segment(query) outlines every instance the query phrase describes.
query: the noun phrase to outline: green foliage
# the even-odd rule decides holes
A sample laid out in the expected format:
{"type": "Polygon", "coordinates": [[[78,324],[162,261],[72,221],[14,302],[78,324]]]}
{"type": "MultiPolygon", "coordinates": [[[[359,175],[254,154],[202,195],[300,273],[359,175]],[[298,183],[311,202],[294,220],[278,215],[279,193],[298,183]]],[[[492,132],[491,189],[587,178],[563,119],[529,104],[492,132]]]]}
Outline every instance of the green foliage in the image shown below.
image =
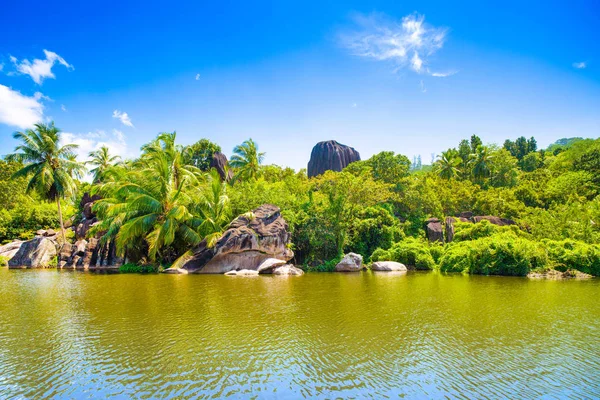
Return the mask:
{"type": "Polygon", "coordinates": [[[8,265],[9,258],[4,256],[0,256],[0,267],[7,267],[8,265]]]}
{"type": "Polygon", "coordinates": [[[111,166],[118,162],[120,158],[119,156],[114,156],[110,155],[108,146],[101,146],[98,150],[93,151],[88,154],[88,156],[91,159],[85,163],[95,167],[90,171],[93,175],[93,181],[96,183],[103,181],[107,172],[111,166]]]}
{"type": "Polygon", "coordinates": [[[221,152],[221,147],[207,139],[204,138],[191,145],[185,147],[184,151],[185,157],[185,162],[197,168],[202,171],[209,171],[214,153],[221,152]]]}
{"type": "MultiPolygon", "coordinates": [[[[395,244],[389,250],[379,249],[375,250],[371,256],[371,262],[382,261],[394,261],[402,263],[409,267],[419,270],[432,270],[437,266],[431,251],[433,246],[426,241],[414,238],[407,238],[395,244]]],[[[435,248],[434,254],[439,257],[439,249],[435,248]]]]}
{"type": "Polygon", "coordinates": [[[260,165],[264,159],[265,153],[259,153],[257,144],[252,139],[248,139],[233,149],[233,155],[230,160],[229,164],[234,170],[234,174],[233,181],[235,182],[241,180],[253,180],[257,179],[260,169],[260,165]]]}
{"type": "Polygon", "coordinates": [[[348,242],[345,246],[345,252],[353,252],[361,254],[366,262],[369,262],[369,257],[374,250],[378,248],[387,249],[391,247],[393,243],[398,241],[404,238],[404,233],[401,225],[398,219],[393,215],[388,207],[378,206],[380,207],[369,207],[362,210],[357,214],[357,218],[353,219],[349,227],[348,242]]]}
{"type": "Polygon", "coordinates": [[[342,257],[339,256],[324,262],[320,264],[312,266],[308,265],[303,267],[304,270],[308,272],[334,272],[335,270],[336,265],[341,261],[342,257]]]}
{"type": "Polygon", "coordinates": [[[159,267],[152,265],[140,265],[132,263],[127,263],[119,267],[119,272],[122,273],[155,273],[159,272],[159,267]]]}
{"type": "Polygon", "coordinates": [[[547,250],[549,258],[554,268],[560,271],[565,271],[569,269],[577,270],[595,276],[600,276],[600,245],[595,245],[569,239],[560,241],[542,240],[547,250]]]}
{"type": "Polygon", "coordinates": [[[536,242],[518,236],[511,232],[503,232],[471,241],[459,242],[449,244],[439,262],[439,269],[444,272],[462,272],[471,274],[492,275],[507,275],[524,276],[533,270],[543,270],[549,266],[549,261],[543,246],[536,242]]]}

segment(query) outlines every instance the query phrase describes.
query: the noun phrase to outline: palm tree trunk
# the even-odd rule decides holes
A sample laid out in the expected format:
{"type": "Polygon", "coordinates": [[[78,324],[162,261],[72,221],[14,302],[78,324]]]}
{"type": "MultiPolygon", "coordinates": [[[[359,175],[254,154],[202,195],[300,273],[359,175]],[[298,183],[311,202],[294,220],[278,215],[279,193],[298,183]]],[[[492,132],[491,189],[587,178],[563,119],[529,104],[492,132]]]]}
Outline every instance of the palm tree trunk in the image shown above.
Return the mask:
{"type": "Polygon", "coordinates": [[[61,205],[59,196],[57,196],[57,201],[59,220],[61,229],[61,233],[63,241],[63,246],[66,242],[66,238],[63,220],[61,205]]]}

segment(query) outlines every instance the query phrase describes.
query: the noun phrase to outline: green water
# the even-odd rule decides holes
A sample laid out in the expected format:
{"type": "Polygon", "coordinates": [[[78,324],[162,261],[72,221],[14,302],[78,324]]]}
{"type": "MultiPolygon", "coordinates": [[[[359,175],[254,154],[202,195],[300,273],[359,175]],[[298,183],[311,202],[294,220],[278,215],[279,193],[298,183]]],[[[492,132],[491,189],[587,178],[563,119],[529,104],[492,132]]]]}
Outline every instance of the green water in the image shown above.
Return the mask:
{"type": "Polygon", "coordinates": [[[265,277],[100,275],[51,271],[9,271],[0,269],[0,398],[252,398],[442,398],[594,398],[600,396],[600,281],[532,281],[524,278],[448,276],[433,273],[385,274],[310,274],[300,277],[265,277]]]}

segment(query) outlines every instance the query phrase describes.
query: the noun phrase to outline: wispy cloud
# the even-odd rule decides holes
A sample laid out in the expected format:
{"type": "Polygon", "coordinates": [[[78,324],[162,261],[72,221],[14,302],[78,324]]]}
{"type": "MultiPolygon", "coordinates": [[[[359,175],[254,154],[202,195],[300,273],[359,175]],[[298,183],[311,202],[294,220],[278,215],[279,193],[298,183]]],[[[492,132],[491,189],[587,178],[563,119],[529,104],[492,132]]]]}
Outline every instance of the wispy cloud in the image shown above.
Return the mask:
{"type": "Polygon", "coordinates": [[[421,80],[420,83],[420,89],[422,93],[426,93],[427,92],[427,88],[426,88],[423,80],[421,80]]]}
{"type": "Polygon", "coordinates": [[[576,62],[572,64],[573,67],[577,69],[585,69],[587,66],[586,62],[576,62]]]}
{"type": "Polygon", "coordinates": [[[56,62],[71,70],[75,68],[71,65],[63,58],[56,53],[44,49],[45,59],[34,59],[32,63],[29,60],[25,59],[19,62],[17,58],[13,56],[10,56],[10,60],[15,66],[18,73],[28,75],[32,78],[35,83],[41,85],[45,78],[50,78],[55,79],[55,74],[51,71],[56,62]]]}
{"type": "Polygon", "coordinates": [[[431,76],[436,77],[448,77],[454,75],[459,71],[454,71],[440,72],[430,72],[429,70],[431,76]]]}
{"type": "Polygon", "coordinates": [[[354,103],[350,106],[353,108],[357,108],[358,107],[357,103],[354,103]]]}
{"type": "Polygon", "coordinates": [[[4,63],[0,63],[0,73],[2,71],[4,67],[4,63]]]}
{"type": "Polygon", "coordinates": [[[38,91],[34,96],[29,97],[4,85],[0,85],[0,123],[24,129],[32,127],[37,122],[43,121],[44,113],[43,114],[44,106],[41,102],[48,98],[38,91]]]}
{"type": "Polygon", "coordinates": [[[196,73],[195,80],[200,80],[200,74],[198,73],[197,75],[196,73]]]}
{"type": "Polygon", "coordinates": [[[63,105],[65,104],[61,105],[61,109],[63,112],[67,112],[67,109],[65,105],[63,105]]]}
{"type": "MultiPolygon", "coordinates": [[[[417,73],[430,73],[427,67],[429,57],[443,47],[447,34],[447,29],[435,27],[425,23],[425,16],[415,13],[404,17],[399,21],[393,21],[381,14],[366,15],[358,14],[353,18],[357,28],[350,32],[342,33],[340,37],[342,43],[353,55],[370,58],[380,61],[388,61],[394,63],[396,71],[407,67],[417,73]]],[[[439,72],[438,77],[443,76],[439,72]]]]}
{"type": "Polygon", "coordinates": [[[118,119],[125,125],[129,127],[134,127],[134,126],[129,116],[126,112],[122,112],[118,110],[114,110],[113,113],[113,118],[117,118],[118,119]]]}

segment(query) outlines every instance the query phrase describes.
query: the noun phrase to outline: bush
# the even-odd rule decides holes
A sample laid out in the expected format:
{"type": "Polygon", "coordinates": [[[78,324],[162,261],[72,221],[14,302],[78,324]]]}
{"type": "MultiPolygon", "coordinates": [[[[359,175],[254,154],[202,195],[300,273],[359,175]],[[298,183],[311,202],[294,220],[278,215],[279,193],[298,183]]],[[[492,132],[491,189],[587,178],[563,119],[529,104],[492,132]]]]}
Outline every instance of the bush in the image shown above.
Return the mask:
{"type": "Polygon", "coordinates": [[[534,241],[519,237],[512,232],[508,231],[471,241],[449,244],[440,260],[440,270],[444,272],[463,272],[472,274],[491,275],[503,275],[524,276],[533,270],[546,270],[550,265],[544,246],[534,241]]]}
{"type": "Polygon", "coordinates": [[[380,249],[375,250],[371,256],[371,261],[394,261],[402,263],[409,267],[421,270],[431,270],[435,268],[436,263],[432,255],[432,248],[436,247],[433,251],[436,255],[439,255],[439,245],[431,245],[426,241],[414,238],[407,238],[395,244],[388,250],[380,249]]]}
{"type": "Polygon", "coordinates": [[[4,256],[0,256],[0,267],[7,267],[8,265],[9,258],[4,256]]]}
{"type": "Polygon", "coordinates": [[[303,269],[308,272],[334,272],[335,270],[335,266],[341,261],[341,257],[338,257],[331,260],[325,262],[321,264],[314,266],[304,266],[303,269]]]}
{"type": "Polygon", "coordinates": [[[155,273],[159,272],[159,268],[157,266],[151,265],[140,265],[132,263],[128,263],[123,265],[119,268],[119,272],[122,273],[155,273]]]}
{"type": "Polygon", "coordinates": [[[569,269],[573,269],[596,276],[600,276],[600,245],[595,245],[569,239],[561,241],[543,240],[543,242],[546,247],[549,258],[553,268],[563,272],[569,269]]]}

